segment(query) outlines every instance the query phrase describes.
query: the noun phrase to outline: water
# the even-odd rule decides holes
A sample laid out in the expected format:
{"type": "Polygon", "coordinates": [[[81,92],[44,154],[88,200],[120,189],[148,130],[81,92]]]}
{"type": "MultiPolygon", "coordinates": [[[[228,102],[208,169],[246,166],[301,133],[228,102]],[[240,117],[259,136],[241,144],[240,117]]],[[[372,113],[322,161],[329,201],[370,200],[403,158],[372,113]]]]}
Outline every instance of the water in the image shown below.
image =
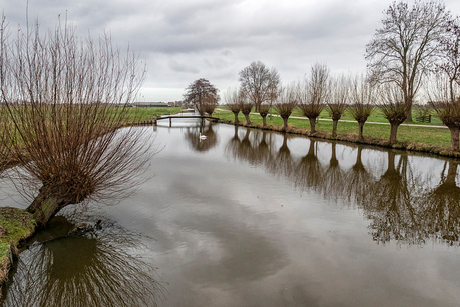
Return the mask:
{"type": "MultiPolygon", "coordinates": [[[[402,152],[339,144],[218,124],[200,126],[200,122],[184,124],[173,123],[173,127],[146,128],[146,141],[153,141],[162,150],[152,157],[150,168],[142,175],[147,179],[130,197],[110,206],[91,203],[86,207],[70,207],[45,231],[38,235],[21,255],[5,294],[5,306],[320,306],[457,306],[460,298],[459,209],[460,189],[457,185],[457,161],[411,155],[402,152]],[[103,229],[94,233],[46,241],[66,234],[73,224],[83,221],[93,222],[103,220],[103,229]],[[207,136],[206,140],[199,140],[199,132],[207,136]]],[[[15,206],[24,207],[28,204],[18,202],[15,206]]]]}

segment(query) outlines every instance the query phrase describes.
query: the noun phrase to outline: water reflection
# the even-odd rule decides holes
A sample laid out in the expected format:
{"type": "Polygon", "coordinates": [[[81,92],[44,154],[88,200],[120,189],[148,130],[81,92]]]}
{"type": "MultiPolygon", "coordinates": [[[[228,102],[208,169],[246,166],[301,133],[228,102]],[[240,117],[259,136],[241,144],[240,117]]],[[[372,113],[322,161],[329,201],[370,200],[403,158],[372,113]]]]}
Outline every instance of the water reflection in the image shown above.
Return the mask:
{"type": "Polygon", "coordinates": [[[285,133],[282,137],[282,145],[275,149],[275,138],[267,138],[266,134],[248,129],[246,129],[241,139],[236,126],[234,137],[227,143],[226,150],[228,157],[245,161],[250,163],[263,165],[268,172],[286,178],[300,190],[312,190],[322,193],[325,198],[359,206],[366,218],[370,220],[369,233],[377,243],[384,244],[394,240],[399,247],[404,244],[413,245],[421,245],[431,242],[458,245],[460,228],[460,189],[456,182],[458,162],[454,160],[446,161],[441,176],[441,181],[435,188],[429,188],[429,179],[414,171],[411,167],[407,153],[398,153],[391,150],[387,152],[386,168],[380,176],[376,171],[365,167],[362,160],[363,147],[356,147],[356,160],[351,168],[342,167],[336,153],[337,143],[330,143],[330,151],[319,150],[318,143],[327,144],[310,138],[306,155],[300,157],[293,155],[288,145],[289,136],[285,133]],[[328,163],[321,162],[319,157],[330,155],[328,163]]]}
{"type": "Polygon", "coordinates": [[[345,199],[349,202],[363,203],[368,195],[369,191],[370,191],[372,182],[374,181],[374,177],[372,175],[365,167],[362,160],[362,154],[363,148],[358,146],[356,161],[350,170],[346,171],[343,179],[345,184],[342,189],[345,199]]]}
{"type": "Polygon", "coordinates": [[[199,152],[205,152],[216,146],[218,142],[217,134],[213,129],[213,124],[211,121],[207,126],[206,121],[202,120],[199,127],[188,127],[185,136],[186,139],[189,143],[192,149],[199,152]]]}
{"type": "Polygon", "coordinates": [[[318,143],[314,140],[311,139],[307,155],[304,156],[298,163],[294,179],[296,186],[304,187],[315,190],[322,190],[322,186],[324,183],[324,170],[317,156],[317,150],[315,150],[315,145],[318,143]]]}
{"type": "Polygon", "coordinates": [[[64,217],[57,217],[55,222],[46,230],[40,233],[35,242],[26,251],[22,252],[13,274],[12,281],[7,285],[3,300],[3,306],[135,306],[155,306],[162,297],[163,287],[152,277],[154,272],[152,267],[142,259],[134,254],[143,249],[139,235],[125,230],[109,222],[103,222],[101,230],[80,235],[50,239],[56,236],[60,237],[73,227],[64,217]]]}
{"type": "Polygon", "coordinates": [[[453,245],[456,241],[458,244],[460,227],[458,218],[460,215],[460,189],[456,183],[456,177],[458,165],[458,161],[448,161],[445,165],[441,178],[441,181],[437,187],[432,190],[426,192],[424,202],[426,208],[423,213],[427,216],[423,216],[423,218],[431,222],[428,225],[431,229],[430,233],[435,233],[437,238],[447,241],[453,245]],[[446,164],[448,164],[447,171],[447,175],[445,174],[446,164]]]}

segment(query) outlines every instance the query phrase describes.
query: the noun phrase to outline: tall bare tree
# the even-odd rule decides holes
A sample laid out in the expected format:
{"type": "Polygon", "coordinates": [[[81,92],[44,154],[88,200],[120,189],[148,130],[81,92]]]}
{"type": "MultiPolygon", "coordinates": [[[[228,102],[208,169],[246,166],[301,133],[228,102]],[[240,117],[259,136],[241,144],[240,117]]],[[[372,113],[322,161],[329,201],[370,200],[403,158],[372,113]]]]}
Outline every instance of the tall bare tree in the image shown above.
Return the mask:
{"type": "Polygon", "coordinates": [[[239,78],[241,91],[245,94],[248,99],[252,102],[256,109],[256,111],[259,111],[260,105],[264,102],[273,101],[273,95],[277,93],[279,87],[281,82],[279,74],[275,68],[269,69],[265,64],[260,61],[255,61],[239,72],[239,78]]]}
{"type": "Polygon", "coordinates": [[[210,83],[210,81],[204,78],[199,78],[201,79],[196,80],[189,85],[185,90],[184,96],[184,100],[186,103],[190,103],[195,106],[202,116],[206,112],[205,108],[208,102],[212,101],[212,104],[217,104],[219,99],[218,90],[214,85],[210,83]]]}
{"type": "Polygon", "coordinates": [[[329,68],[324,64],[315,63],[311,68],[311,73],[309,79],[304,79],[304,82],[300,89],[299,100],[299,106],[304,116],[309,118],[312,133],[316,132],[316,121],[324,108],[329,94],[329,86],[328,82],[329,74],[329,68]]]}
{"type": "MultiPolygon", "coordinates": [[[[43,37],[37,23],[23,30],[19,28],[16,38],[12,39],[2,36],[0,48],[0,59],[2,73],[0,87],[2,101],[7,117],[2,123],[2,139],[11,157],[20,162],[22,166],[14,170],[25,193],[31,191],[34,200],[27,210],[32,213],[38,225],[42,226],[63,207],[96,197],[105,198],[125,189],[135,173],[140,170],[147,160],[143,155],[150,147],[144,142],[140,142],[142,131],[134,128],[119,129],[130,120],[129,107],[136,95],[144,78],[145,70],[139,65],[138,56],[128,52],[126,56],[112,46],[109,35],[102,34],[97,43],[88,37],[84,42],[77,39],[74,26],[59,24],[43,37]]],[[[2,23],[1,34],[6,30],[2,23]]]]}
{"type": "Polygon", "coordinates": [[[385,12],[382,22],[382,28],[377,29],[371,41],[367,44],[365,57],[368,61],[368,70],[372,83],[395,83],[403,91],[405,103],[408,105],[407,120],[412,122],[412,102],[420,87],[423,76],[434,68],[434,63],[440,52],[440,39],[445,33],[445,27],[450,19],[450,12],[446,11],[444,4],[436,1],[424,2],[417,0],[411,7],[407,2],[393,2],[385,12]]]}
{"type": "Polygon", "coordinates": [[[460,86],[460,18],[458,17],[450,21],[449,21],[445,30],[447,35],[444,35],[441,39],[441,45],[442,55],[440,63],[436,64],[437,70],[447,76],[447,80],[449,85],[450,99],[451,101],[455,101],[455,83],[460,86]]]}

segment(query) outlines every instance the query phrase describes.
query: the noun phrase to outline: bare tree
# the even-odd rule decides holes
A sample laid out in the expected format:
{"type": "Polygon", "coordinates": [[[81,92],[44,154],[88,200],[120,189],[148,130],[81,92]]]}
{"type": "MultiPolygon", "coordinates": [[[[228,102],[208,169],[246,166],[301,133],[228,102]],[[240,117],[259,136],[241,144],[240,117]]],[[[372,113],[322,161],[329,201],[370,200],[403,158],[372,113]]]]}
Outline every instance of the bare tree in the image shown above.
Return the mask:
{"type": "MultiPolygon", "coordinates": [[[[21,167],[14,169],[24,193],[31,191],[35,197],[34,187],[41,187],[33,202],[27,209],[33,216],[38,225],[42,226],[63,207],[81,202],[91,197],[101,199],[114,195],[128,187],[130,180],[149,158],[142,155],[150,149],[146,142],[140,142],[143,131],[135,128],[119,129],[130,120],[129,108],[144,78],[145,70],[139,66],[138,56],[128,53],[124,57],[119,50],[113,48],[109,36],[104,33],[96,43],[90,37],[83,42],[77,39],[74,27],[59,24],[42,37],[38,23],[24,31],[20,28],[15,39],[2,39],[0,49],[0,61],[2,66],[1,97],[8,118],[2,122],[3,140],[10,156],[21,163],[21,167]]],[[[6,28],[2,26],[1,32],[5,33],[6,28]]]]}
{"type": "Polygon", "coordinates": [[[280,92],[280,84],[277,84],[277,85],[270,88],[269,96],[269,100],[266,101],[262,103],[259,107],[259,113],[261,116],[263,120],[263,128],[267,125],[266,121],[266,117],[267,117],[273,105],[276,101],[280,92]]]}
{"type": "Polygon", "coordinates": [[[287,129],[288,125],[288,120],[294,109],[298,104],[299,95],[298,94],[297,87],[294,83],[290,85],[285,87],[281,90],[277,100],[274,107],[275,109],[283,119],[284,123],[284,129],[287,129]]]}
{"type": "Polygon", "coordinates": [[[329,95],[326,102],[333,121],[333,125],[332,136],[336,138],[337,132],[337,126],[338,122],[345,111],[349,104],[350,86],[351,79],[343,75],[336,77],[332,78],[329,86],[330,90],[329,95]]]}
{"type": "Polygon", "coordinates": [[[275,68],[269,69],[265,64],[260,61],[255,61],[239,72],[239,80],[241,84],[240,86],[241,90],[252,103],[255,107],[256,111],[259,111],[260,105],[264,102],[273,100],[273,94],[277,92],[277,90],[281,83],[279,73],[275,68]]]}
{"type": "Polygon", "coordinates": [[[436,65],[438,71],[444,74],[449,79],[447,79],[449,86],[450,101],[455,101],[455,83],[460,84],[460,18],[458,17],[448,22],[446,29],[447,34],[441,38],[441,44],[442,52],[441,63],[436,65]]]}
{"type": "Polygon", "coordinates": [[[397,130],[400,124],[402,124],[407,118],[407,110],[409,106],[404,102],[404,95],[401,89],[393,84],[385,84],[379,88],[379,103],[380,109],[383,113],[385,118],[388,120],[391,126],[390,136],[389,140],[390,144],[396,143],[397,139],[397,130]]]}
{"type": "Polygon", "coordinates": [[[218,105],[218,101],[219,97],[217,95],[217,97],[213,95],[209,95],[204,98],[203,107],[204,112],[209,114],[211,117],[218,105]]]}
{"type": "Polygon", "coordinates": [[[235,117],[235,125],[238,125],[239,121],[238,116],[241,109],[240,92],[239,94],[238,89],[228,89],[226,93],[224,95],[224,100],[226,104],[230,109],[233,113],[235,117]]]}
{"type": "Polygon", "coordinates": [[[246,119],[246,124],[251,124],[250,115],[251,111],[254,106],[253,102],[247,98],[246,94],[244,92],[240,92],[239,94],[239,98],[241,111],[244,115],[246,119]]]}
{"type": "Polygon", "coordinates": [[[437,76],[436,78],[432,79],[427,89],[429,99],[429,103],[436,112],[438,116],[449,129],[451,134],[451,147],[454,151],[459,149],[460,116],[460,86],[456,83],[450,82],[450,77],[437,76]]]}
{"type": "Polygon", "coordinates": [[[200,115],[204,115],[206,102],[212,101],[217,103],[219,99],[218,92],[219,90],[205,78],[201,78],[194,81],[185,89],[186,91],[184,95],[184,100],[186,103],[190,103],[195,106],[195,108],[199,111],[200,115]]]}
{"type": "Polygon", "coordinates": [[[329,70],[327,65],[317,63],[311,67],[311,74],[309,80],[305,79],[299,95],[299,106],[304,116],[309,118],[312,133],[316,132],[316,120],[321,113],[325,106],[329,92],[328,82],[329,70]]]}
{"type": "Polygon", "coordinates": [[[368,68],[373,83],[394,83],[401,88],[404,94],[404,101],[408,105],[407,120],[412,121],[411,109],[413,100],[420,87],[423,76],[434,68],[434,62],[440,53],[439,40],[445,33],[445,27],[450,18],[450,12],[446,11],[444,4],[436,1],[424,2],[416,0],[411,8],[407,2],[393,2],[384,13],[385,17],[382,21],[382,28],[376,30],[374,37],[366,46],[365,58],[369,61],[368,68]]]}
{"type": "Polygon", "coordinates": [[[264,128],[267,124],[266,121],[266,117],[267,117],[270,111],[271,104],[269,105],[265,104],[261,104],[259,108],[259,113],[261,116],[263,120],[263,126],[264,128]]]}
{"type": "Polygon", "coordinates": [[[349,112],[358,123],[359,125],[359,139],[363,139],[363,127],[368,118],[373,111],[375,107],[375,90],[373,86],[368,82],[364,76],[357,76],[353,81],[350,98],[352,103],[349,109],[349,112]]]}

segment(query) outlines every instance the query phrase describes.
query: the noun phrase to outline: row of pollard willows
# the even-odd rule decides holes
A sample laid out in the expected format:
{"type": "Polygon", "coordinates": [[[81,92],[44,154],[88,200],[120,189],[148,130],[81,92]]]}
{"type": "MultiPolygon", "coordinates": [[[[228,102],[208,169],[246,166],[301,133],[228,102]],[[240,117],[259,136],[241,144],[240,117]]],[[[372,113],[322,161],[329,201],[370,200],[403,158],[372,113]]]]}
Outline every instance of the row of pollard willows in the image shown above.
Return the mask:
{"type": "MultiPolygon", "coordinates": [[[[358,134],[361,141],[363,137],[363,128],[369,116],[378,108],[391,125],[389,144],[397,143],[397,129],[407,118],[408,111],[411,107],[405,101],[403,91],[397,86],[391,83],[380,85],[373,84],[363,75],[348,75],[330,76],[329,70],[326,65],[316,63],[311,68],[310,76],[300,81],[279,88],[271,95],[271,99],[263,101],[258,110],[263,119],[263,126],[267,126],[266,119],[271,107],[283,118],[285,130],[288,126],[288,120],[295,108],[299,108],[302,114],[309,119],[311,133],[316,132],[316,121],[323,110],[327,109],[331,115],[333,122],[332,136],[337,137],[337,125],[343,114],[347,112],[358,122],[359,128],[358,134]]],[[[425,97],[428,102],[428,107],[434,109],[442,121],[451,130],[451,145],[454,150],[459,150],[460,108],[460,91],[457,85],[448,83],[440,77],[434,79],[431,86],[427,88],[425,97]]],[[[238,115],[240,111],[244,114],[247,124],[251,123],[249,115],[255,105],[254,100],[249,97],[244,89],[229,89],[224,95],[224,101],[235,116],[235,124],[239,124],[238,115]]]]}

